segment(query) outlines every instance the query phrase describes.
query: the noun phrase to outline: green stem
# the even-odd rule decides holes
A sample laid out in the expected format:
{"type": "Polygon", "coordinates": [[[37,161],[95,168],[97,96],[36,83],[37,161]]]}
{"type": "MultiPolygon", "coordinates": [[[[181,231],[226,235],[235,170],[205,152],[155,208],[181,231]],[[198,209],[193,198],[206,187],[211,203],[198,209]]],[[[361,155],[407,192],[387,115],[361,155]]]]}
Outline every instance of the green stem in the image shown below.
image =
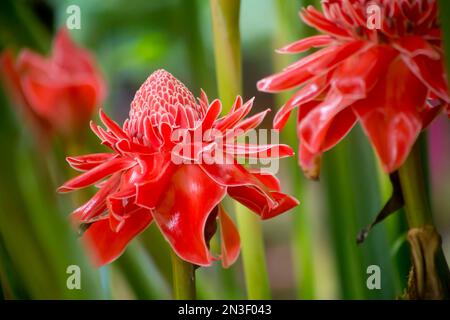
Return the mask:
{"type": "Polygon", "coordinates": [[[235,207],[238,227],[240,232],[241,242],[241,250],[243,258],[244,272],[248,298],[257,300],[264,299],[270,299],[270,289],[265,258],[265,254],[263,241],[262,228],[260,221],[260,218],[251,212],[244,206],[236,203],[235,207]]]}
{"type": "Polygon", "coordinates": [[[178,300],[195,300],[196,296],[195,279],[195,271],[194,266],[190,263],[186,262],[178,257],[175,252],[172,251],[172,263],[173,279],[173,283],[174,297],[178,300]]]}
{"type": "Polygon", "coordinates": [[[405,203],[406,215],[409,227],[412,228],[418,228],[427,225],[433,225],[433,221],[424,181],[425,181],[419,144],[416,143],[406,161],[399,170],[400,179],[405,203]]]}
{"type": "Polygon", "coordinates": [[[219,94],[224,107],[223,113],[227,113],[230,109],[236,96],[241,93],[242,87],[241,55],[240,48],[240,32],[239,28],[240,0],[211,0],[211,9],[214,39],[214,45],[216,72],[219,94]]]}
{"type": "MultiPolygon", "coordinates": [[[[236,96],[242,93],[242,76],[239,22],[240,6],[240,0],[210,0],[214,39],[216,70],[219,94],[224,106],[223,112],[227,113],[230,109],[236,96]]],[[[237,224],[241,237],[242,252],[247,291],[247,295],[249,299],[270,299],[270,292],[268,276],[266,265],[261,223],[258,217],[253,214],[250,210],[236,203],[237,224]]]]}
{"type": "MultiPolygon", "coordinates": [[[[405,163],[400,167],[399,172],[400,179],[405,205],[405,211],[409,229],[425,230],[430,227],[435,229],[425,181],[426,179],[421,151],[420,140],[413,146],[413,147],[405,163]]],[[[434,256],[436,270],[426,270],[425,277],[431,277],[430,272],[436,273],[436,280],[440,282],[438,285],[444,288],[442,298],[448,298],[450,283],[450,277],[449,268],[442,249],[440,241],[436,251],[432,252],[432,245],[423,245],[421,250],[425,251],[422,254],[425,260],[429,256],[434,256]]],[[[423,139],[423,135],[420,139],[423,139]]]]}

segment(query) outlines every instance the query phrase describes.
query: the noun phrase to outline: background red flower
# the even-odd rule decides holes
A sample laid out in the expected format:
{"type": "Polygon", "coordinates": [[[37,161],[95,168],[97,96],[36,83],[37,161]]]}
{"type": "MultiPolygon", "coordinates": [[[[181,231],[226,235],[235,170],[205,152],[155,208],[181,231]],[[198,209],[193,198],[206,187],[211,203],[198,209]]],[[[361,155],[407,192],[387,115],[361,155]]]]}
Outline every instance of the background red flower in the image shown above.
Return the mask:
{"type": "Polygon", "coordinates": [[[64,135],[72,134],[87,124],[93,113],[105,97],[106,89],[103,79],[97,68],[93,59],[88,51],[77,46],[70,37],[68,30],[63,27],[55,37],[52,53],[48,58],[28,49],[24,49],[20,52],[16,62],[10,51],[6,51],[1,58],[3,78],[9,89],[9,93],[16,103],[24,109],[25,116],[41,126],[64,135]]]}
{"type": "Polygon", "coordinates": [[[360,122],[376,151],[386,172],[391,172],[399,168],[406,158],[419,133],[443,110],[448,107],[449,98],[443,63],[443,51],[441,45],[441,33],[437,19],[437,1],[404,1],[398,0],[386,1],[350,0],[340,1],[329,0],[321,2],[323,13],[310,6],[301,12],[301,17],[305,23],[324,33],[297,41],[280,49],[279,53],[300,53],[312,48],[321,48],[287,67],[281,72],[258,82],[258,90],[275,92],[296,88],[300,88],[276,115],[274,122],[275,129],[281,129],[285,124],[292,110],[298,107],[299,162],[308,177],[316,178],[319,174],[321,154],[334,146],[349,132],[356,122],[360,122]],[[368,23],[369,15],[367,9],[369,5],[378,7],[381,14],[380,29],[372,28],[368,23]]]}

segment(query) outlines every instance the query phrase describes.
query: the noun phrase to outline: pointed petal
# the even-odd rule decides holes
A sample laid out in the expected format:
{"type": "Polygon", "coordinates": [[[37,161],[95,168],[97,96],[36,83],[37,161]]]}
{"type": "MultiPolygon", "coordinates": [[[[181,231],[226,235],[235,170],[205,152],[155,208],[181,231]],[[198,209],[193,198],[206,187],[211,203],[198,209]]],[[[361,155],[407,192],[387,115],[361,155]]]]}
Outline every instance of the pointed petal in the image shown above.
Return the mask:
{"type": "Polygon", "coordinates": [[[77,217],[79,221],[84,222],[88,222],[92,219],[105,212],[107,208],[106,200],[107,196],[114,192],[119,185],[120,181],[120,174],[115,174],[97,191],[95,195],[84,204],[75,210],[72,214],[77,217]]]}
{"type": "Polygon", "coordinates": [[[288,101],[277,113],[274,119],[273,124],[275,130],[281,130],[285,125],[292,110],[296,107],[300,105],[310,101],[314,99],[324,90],[327,85],[326,77],[318,77],[320,78],[314,79],[299,90],[291,97],[288,101]]]}
{"type": "Polygon", "coordinates": [[[87,171],[92,169],[106,161],[110,160],[117,155],[110,153],[95,153],[97,154],[92,154],[77,156],[67,157],[66,160],[70,165],[73,168],[80,171],[87,171]]]}
{"type": "Polygon", "coordinates": [[[324,17],[323,14],[316,9],[312,6],[308,6],[307,8],[303,10],[300,14],[301,18],[305,23],[314,28],[326,33],[339,37],[347,37],[345,38],[352,37],[347,30],[338,26],[324,17]]]}
{"type": "Polygon", "coordinates": [[[84,173],[66,182],[65,184],[58,188],[58,192],[69,192],[73,190],[86,187],[93,184],[110,175],[114,173],[122,171],[131,167],[137,163],[133,160],[128,158],[116,158],[110,161],[105,162],[91,170],[84,173]]]}
{"type": "Polygon", "coordinates": [[[259,81],[257,86],[260,91],[269,92],[276,92],[291,89],[301,85],[304,83],[317,76],[321,76],[337,66],[343,61],[355,54],[369,47],[365,41],[360,41],[358,40],[335,46],[330,46],[307,56],[289,66],[283,71],[277,74],[268,77],[259,81]]]}
{"type": "Polygon", "coordinates": [[[261,216],[262,219],[267,219],[272,218],[289,210],[298,205],[299,203],[295,198],[277,191],[270,191],[270,197],[263,193],[253,186],[237,186],[235,187],[228,187],[228,191],[229,196],[241,203],[257,214],[261,216]]]}
{"type": "Polygon", "coordinates": [[[287,145],[280,144],[262,145],[248,145],[250,144],[243,145],[235,143],[236,144],[224,144],[225,152],[231,155],[240,156],[245,156],[249,158],[256,158],[260,159],[269,158],[281,158],[295,155],[291,147],[287,145]]]}
{"type": "Polygon", "coordinates": [[[299,53],[303,52],[312,48],[316,48],[329,45],[335,39],[328,35],[316,35],[318,36],[313,36],[301,39],[297,41],[287,45],[275,51],[279,53],[299,53]]]}
{"type": "Polygon", "coordinates": [[[304,143],[300,143],[299,148],[299,159],[298,157],[299,165],[303,171],[305,176],[309,179],[313,180],[317,180],[319,178],[321,166],[321,156],[322,152],[312,152],[308,149],[304,143]]]}
{"type": "Polygon", "coordinates": [[[107,128],[111,132],[117,137],[115,138],[128,140],[129,138],[128,136],[117,123],[107,116],[105,112],[101,109],[99,111],[99,115],[101,120],[107,128]]]}
{"type": "Polygon", "coordinates": [[[222,264],[224,268],[228,268],[230,266],[236,261],[239,255],[240,249],[240,237],[237,229],[233,221],[226,212],[223,206],[219,205],[218,218],[220,224],[221,240],[221,252],[222,264]]]}
{"type": "Polygon", "coordinates": [[[147,227],[152,221],[152,215],[148,209],[141,209],[138,211],[133,213],[126,221],[122,228],[117,232],[115,232],[111,229],[109,220],[101,220],[93,223],[83,235],[82,239],[86,246],[96,266],[101,266],[109,263],[113,261],[121,255],[128,243],[147,227]]]}

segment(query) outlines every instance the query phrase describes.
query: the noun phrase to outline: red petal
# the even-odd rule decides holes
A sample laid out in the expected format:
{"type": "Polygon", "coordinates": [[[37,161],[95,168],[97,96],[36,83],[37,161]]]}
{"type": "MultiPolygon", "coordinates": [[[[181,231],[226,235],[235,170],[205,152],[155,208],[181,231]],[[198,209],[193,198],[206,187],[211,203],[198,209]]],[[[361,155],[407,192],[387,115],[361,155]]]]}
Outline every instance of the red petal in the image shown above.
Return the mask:
{"type": "Polygon", "coordinates": [[[83,235],[82,239],[87,246],[89,251],[96,266],[101,266],[110,263],[121,255],[128,243],[148,226],[152,221],[152,215],[148,209],[141,209],[138,211],[133,213],[126,221],[122,228],[118,232],[114,232],[110,227],[109,220],[101,220],[93,223],[83,235]]]}
{"type": "Polygon", "coordinates": [[[320,12],[312,6],[309,6],[301,12],[300,15],[303,21],[310,26],[326,33],[340,37],[349,37],[350,35],[348,31],[338,26],[324,17],[321,12],[320,12]]]}
{"type": "Polygon", "coordinates": [[[315,180],[319,178],[321,166],[321,156],[322,152],[312,152],[307,148],[305,144],[300,142],[299,147],[299,157],[298,159],[300,167],[302,168],[305,176],[309,179],[315,180]]]}
{"type": "Polygon", "coordinates": [[[120,175],[116,174],[111,177],[97,192],[93,197],[84,204],[75,210],[72,214],[77,217],[79,221],[84,222],[88,222],[92,219],[105,212],[107,208],[106,201],[107,196],[114,192],[119,185],[120,181],[120,175]]]}
{"type": "Polygon", "coordinates": [[[205,240],[205,225],[209,215],[222,199],[226,193],[226,188],[219,185],[205,174],[197,165],[183,165],[176,170],[168,187],[153,212],[154,217],[162,232],[176,253],[184,260],[197,265],[205,266],[210,265],[212,261],[212,257],[205,240]]]}
{"type": "Polygon", "coordinates": [[[21,74],[24,74],[36,76],[46,76],[50,68],[49,61],[40,55],[26,48],[19,53],[17,60],[17,68],[21,74]]]}
{"type": "Polygon", "coordinates": [[[109,153],[97,153],[95,154],[90,154],[86,155],[78,156],[67,157],[66,160],[70,165],[74,169],[82,171],[87,171],[92,169],[106,161],[110,160],[116,155],[109,153]]]}
{"type": "Polygon", "coordinates": [[[421,36],[409,35],[411,36],[405,36],[401,37],[393,42],[392,46],[402,53],[407,55],[411,58],[420,55],[424,55],[434,60],[439,60],[441,57],[438,51],[435,50],[432,45],[421,36]]]}
{"type": "Polygon", "coordinates": [[[349,57],[368,47],[367,42],[358,40],[335,46],[331,46],[314,53],[302,59],[287,67],[284,71],[261,80],[258,82],[257,86],[260,91],[269,92],[274,92],[291,89],[301,85],[314,77],[323,75],[335,67],[341,62],[345,60],[349,57]]]}
{"type": "Polygon", "coordinates": [[[424,107],[427,94],[427,89],[422,83],[410,70],[401,59],[397,59],[391,66],[384,79],[380,79],[378,83],[367,98],[355,104],[354,109],[360,119],[366,133],[369,137],[377,152],[386,171],[391,172],[397,169],[403,162],[407,156],[421,129],[421,121],[418,110],[424,107]]]}
{"type": "Polygon", "coordinates": [[[276,177],[270,173],[261,171],[262,170],[249,170],[252,175],[253,175],[271,190],[280,191],[281,191],[281,188],[279,180],[276,177]]]}
{"type": "Polygon", "coordinates": [[[225,156],[223,163],[219,164],[212,164],[202,163],[200,166],[208,176],[212,179],[218,184],[224,186],[235,186],[252,185],[257,187],[263,192],[268,193],[269,189],[258,179],[253,174],[249,172],[241,165],[237,163],[233,158],[225,156]]]}
{"type": "Polygon", "coordinates": [[[346,99],[339,93],[334,90],[331,90],[325,100],[319,105],[309,112],[299,124],[298,130],[301,143],[304,143],[309,150],[313,153],[320,152],[325,138],[335,116],[354,101],[350,99],[346,99]]]}
{"type": "Polygon", "coordinates": [[[104,124],[119,140],[122,139],[128,140],[129,138],[128,136],[116,122],[111,119],[106,115],[102,109],[99,110],[99,115],[101,120],[104,124]]]}
{"type": "Polygon", "coordinates": [[[136,202],[139,205],[150,209],[154,209],[157,204],[160,200],[161,196],[165,193],[171,182],[173,173],[176,168],[171,162],[161,167],[158,175],[150,179],[144,175],[142,178],[143,182],[136,184],[137,191],[136,202]]]}
{"type": "Polygon", "coordinates": [[[432,91],[440,98],[446,102],[450,104],[450,99],[448,93],[447,80],[446,78],[442,60],[433,60],[423,55],[422,55],[411,58],[404,56],[402,56],[403,59],[413,73],[432,91]]]}
{"type": "Polygon", "coordinates": [[[221,100],[215,99],[208,108],[206,113],[199,127],[202,133],[203,133],[208,130],[212,127],[215,121],[220,114],[222,109],[222,105],[220,101],[221,100]]]}
{"type": "Polygon", "coordinates": [[[225,150],[226,153],[237,156],[245,156],[251,158],[281,158],[295,155],[291,147],[287,145],[280,144],[264,145],[241,145],[236,143],[230,145],[228,144],[224,144],[225,150]]]}
{"type": "Polygon", "coordinates": [[[238,201],[256,213],[260,215],[262,219],[269,219],[287,211],[298,205],[299,203],[295,198],[277,191],[270,191],[270,198],[265,194],[264,194],[256,188],[252,186],[238,186],[234,187],[228,187],[228,191],[229,196],[238,201]]]}
{"type": "Polygon", "coordinates": [[[27,75],[22,78],[22,85],[24,94],[33,110],[42,117],[46,119],[54,126],[63,132],[69,132],[79,127],[88,121],[95,107],[97,97],[95,88],[91,83],[87,82],[68,84],[63,86],[57,82],[45,80],[27,75]]]}
{"type": "Polygon", "coordinates": [[[242,106],[242,97],[238,96],[230,113],[225,116],[217,121],[214,127],[218,130],[223,132],[228,129],[234,126],[248,114],[251,110],[255,98],[249,100],[242,106]]]}
{"type": "Polygon", "coordinates": [[[336,70],[333,75],[331,81],[331,85],[348,98],[358,99],[365,98],[367,94],[374,86],[380,77],[385,74],[392,60],[397,56],[397,52],[388,46],[374,46],[357,55],[354,55],[345,60],[336,70]]]}
{"type": "Polygon", "coordinates": [[[230,266],[235,262],[239,255],[240,249],[240,237],[237,229],[232,219],[228,215],[223,207],[224,206],[219,205],[218,217],[220,225],[221,237],[221,252],[222,264],[224,268],[228,268],[230,266]]]}
{"type": "Polygon", "coordinates": [[[300,53],[310,49],[325,46],[330,44],[334,39],[327,35],[316,35],[318,36],[313,36],[301,39],[295,42],[285,46],[277,50],[275,50],[279,53],[300,53]]]}
{"type": "Polygon", "coordinates": [[[307,84],[294,94],[289,100],[277,113],[274,119],[273,124],[275,130],[281,130],[285,125],[289,117],[292,110],[296,107],[302,104],[310,101],[316,98],[325,88],[327,84],[326,77],[320,77],[313,80],[307,84]]]}
{"type": "Polygon", "coordinates": [[[117,172],[127,169],[136,164],[135,160],[128,158],[116,158],[110,161],[105,162],[91,170],[80,175],[66,182],[65,184],[58,188],[58,192],[69,192],[75,189],[83,188],[93,184],[110,175],[117,172]]]}
{"type": "Polygon", "coordinates": [[[267,109],[264,111],[256,114],[251,117],[248,118],[238,124],[232,128],[227,130],[225,136],[226,139],[230,139],[234,137],[240,136],[245,134],[249,131],[259,126],[264,119],[268,112],[270,112],[270,109],[267,109]]]}

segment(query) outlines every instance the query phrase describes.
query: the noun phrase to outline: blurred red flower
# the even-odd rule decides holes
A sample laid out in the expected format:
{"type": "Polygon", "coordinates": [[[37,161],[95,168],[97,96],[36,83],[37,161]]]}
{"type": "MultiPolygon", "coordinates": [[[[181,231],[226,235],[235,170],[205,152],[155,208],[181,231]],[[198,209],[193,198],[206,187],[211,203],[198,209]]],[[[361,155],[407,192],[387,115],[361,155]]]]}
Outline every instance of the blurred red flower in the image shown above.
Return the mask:
{"type": "Polygon", "coordinates": [[[279,53],[300,53],[312,48],[323,48],[292,64],[279,73],[258,81],[258,90],[274,92],[296,88],[300,88],[281,109],[274,119],[274,127],[279,130],[284,126],[292,110],[298,106],[299,163],[308,177],[315,178],[319,175],[321,154],[334,146],[348,133],[355,123],[359,121],[374,147],[386,172],[393,172],[402,165],[418,135],[441,111],[448,107],[449,99],[443,61],[443,51],[441,47],[441,32],[437,19],[437,2],[432,0],[403,1],[398,0],[323,0],[322,5],[323,13],[310,6],[301,12],[302,21],[326,34],[306,38],[279,49],[279,53]]]}
{"type": "Polygon", "coordinates": [[[222,106],[218,99],[210,104],[203,91],[198,102],[186,87],[169,73],[159,69],[149,77],[137,92],[131,104],[129,116],[122,128],[100,111],[100,117],[107,130],[91,123],[91,128],[106,146],[114,152],[66,158],[72,167],[85,172],[59,187],[59,192],[66,192],[96,184],[99,190],[91,199],[73,213],[73,218],[80,223],[90,224],[83,236],[97,265],[109,263],[120,255],[128,243],[154,220],[174,251],[183,259],[194,264],[203,266],[210,265],[214,258],[208,247],[209,240],[216,231],[216,218],[220,226],[222,250],[221,256],[224,267],[231,265],[238,256],[240,244],[238,230],[220,203],[226,194],[250,208],[265,220],[288,210],[298,204],[297,200],[281,192],[278,180],[271,174],[248,170],[237,162],[236,155],[252,157],[281,157],[293,155],[292,150],[286,145],[244,145],[235,143],[237,137],[260,125],[267,111],[260,113],[241,121],[251,110],[253,100],[243,103],[241,97],[237,98],[230,113],[225,117],[218,119],[222,106]],[[219,155],[223,161],[212,161],[219,155]]]}
{"type": "Polygon", "coordinates": [[[21,50],[16,62],[10,51],[4,52],[1,57],[2,70],[1,74],[9,93],[18,106],[24,109],[25,117],[42,127],[66,135],[75,133],[88,122],[97,106],[101,103],[105,96],[105,85],[102,78],[95,65],[94,60],[87,51],[77,46],[71,39],[67,29],[62,28],[55,37],[52,55],[47,58],[28,49],[21,50]]]}

